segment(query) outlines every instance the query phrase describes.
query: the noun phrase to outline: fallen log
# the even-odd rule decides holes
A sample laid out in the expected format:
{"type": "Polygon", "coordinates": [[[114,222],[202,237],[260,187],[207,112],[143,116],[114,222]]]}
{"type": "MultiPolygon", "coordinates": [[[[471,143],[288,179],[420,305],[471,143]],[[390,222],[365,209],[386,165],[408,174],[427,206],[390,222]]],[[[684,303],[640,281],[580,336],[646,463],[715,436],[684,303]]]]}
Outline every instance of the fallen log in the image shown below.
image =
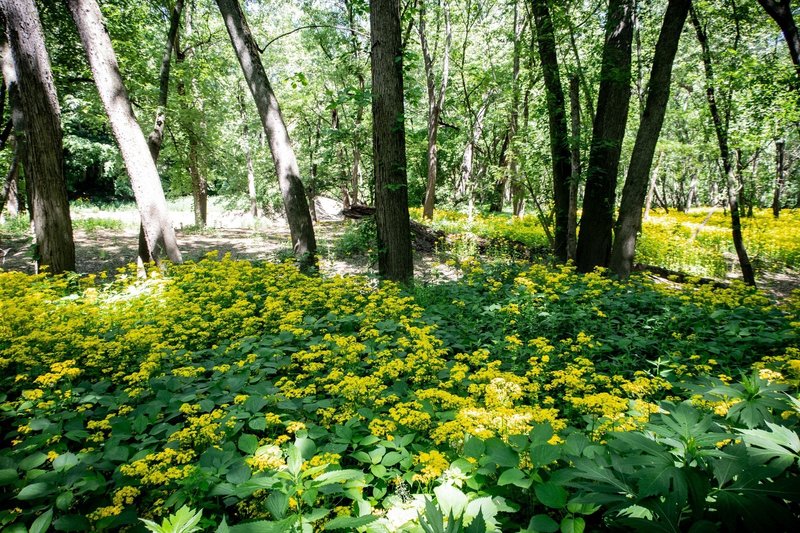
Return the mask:
{"type": "MultiPolygon", "coordinates": [[[[431,253],[435,251],[437,244],[445,240],[446,235],[443,231],[430,228],[414,220],[410,220],[410,227],[412,235],[412,245],[416,251],[424,253],[431,253]]],[[[342,215],[346,218],[358,220],[374,216],[376,209],[372,206],[355,204],[346,209],[342,210],[342,215]]]]}

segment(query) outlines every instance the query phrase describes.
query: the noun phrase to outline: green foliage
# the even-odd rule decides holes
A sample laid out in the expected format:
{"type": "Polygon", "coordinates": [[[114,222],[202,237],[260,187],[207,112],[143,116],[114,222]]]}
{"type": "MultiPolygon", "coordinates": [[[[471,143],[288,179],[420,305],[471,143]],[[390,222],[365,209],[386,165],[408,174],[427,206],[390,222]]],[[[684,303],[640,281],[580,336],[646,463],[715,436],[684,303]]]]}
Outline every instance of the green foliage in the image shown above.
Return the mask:
{"type": "Polygon", "coordinates": [[[703,285],[674,290],[635,276],[629,283],[542,265],[462,262],[459,282],[413,288],[408,295],[392,284],[375,285],[367,279],[306,277],[290,266],[207,259],[170,267],[167,272],[141,281],[123,272],[114,281],[1,273],[0,385],[0,527],[51,527],[59,531],[143,527],[140,517],[155,523],[164,520],[233,532],[330,530],[391,531],[580,531],[622,526],[674,531],[704,526],[751,529],[759,508],[768,509],[775,530],[797,519],[796,477],[800,474],[796,398],[800,370],[795,303],[779,310],[744,286],[720,291],[703,285]]]}
{"type": "Polygon", "coordinates": [[[377,261],[377,232],[374,219],[370,217],[352,222],[347,225],[345,230],[342,234],[334,243],[332,251],[335,257],[342,258],[347,258],[357,256],[366,256],[372,261],[377,261]]]}

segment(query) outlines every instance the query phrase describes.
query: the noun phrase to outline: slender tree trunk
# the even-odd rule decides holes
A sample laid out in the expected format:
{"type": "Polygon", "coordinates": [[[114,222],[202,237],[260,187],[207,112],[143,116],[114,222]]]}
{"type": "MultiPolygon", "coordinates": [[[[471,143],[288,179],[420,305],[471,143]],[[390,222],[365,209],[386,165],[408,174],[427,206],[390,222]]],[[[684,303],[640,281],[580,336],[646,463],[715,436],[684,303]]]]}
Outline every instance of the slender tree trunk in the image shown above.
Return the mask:
{"type": "MultiPolygon", "coordinates": [[[[340,143],[336,143],[336,148],[335,153],[341,169],[340,184],[342,195],[342,209],[345,210],[350,208],[352,204],[356,203],[358,199],[357,194],[357,190],[349,191],[347,185],[348,179],[344,169],[346,165],[343,149],[340,143]]],[[[331,111],[331,129],[340,133],[340,126],[338,109],[334,107],[331,111]]],[[[352,183],[352,174],[351,176],[351,185],[352,183]]]]}
{"type": "Polygon", "coordinates": [[[470,213],[470,218],[472,215],[472,207],[474,204],[474,187],[473,178],[474,152],[482,134],[484,120],[490,102],[491,92],[484,93],[481,107],[477,111],[470,136],[466,144],[462,158],[460,181],[461,186],[468,201],[470,213]]]}
{"type": "Polygon", "coordinates": [[[410,281],[413,277],[413,268],[408,207],[403,89],[403,68],[399,0],[370,0],[370,20],[371,36],[373,143],[375,186],[376,220],[378,239],[378,265],[380,275],[388,279],[399,281],[410,281]]]}
{"type": "Polygon", "coordinates": [[[304,268],[316,264],[316,242],[307,199],[300,176],[298,165],[279,106],[264,69],[258,49],[238,0],[216,0],[218,5],[240,64],[257,107],[273,158],[292,239],[294,251],[304,268]]]}
{"type": "Polygon", "coordinates": [[[555,217],[554,254],[560,261],[566,261],[567,253],[569,206],[569,193],[571,177],[571,157],[564,96],[560,79],[554,32],[547,1],[543,0],[534,0],[532,5],[536,29],[539,57],[541,62],[546,91],[553,176],[554,206],[555,217]]]}
{"type": "Polygon", "coordinates": [[[732,226],[732,237],[742,272],[744,283],[755,287],[755,278],[754,271],[743,242],[738,201],[737,179],[728,143],[728,133],[723,121],[717,104],[715,83],[710,49],[705,31],[698,17],[695,7],[691,6],[690,11],[691,19],[696,31],[697,38],[701,46],[706,80],[706,95],[720,151],[720,155],[727,183],[727,194],[732,226]]]}
{"type": "Polygon", "coordinates": [[[152,156],[153,160],[157,162],[163,142],[164,130],[166,122],[166,114],[168,99],[171,63],[171,58],[174,44],[175,44],[181,16],[183,8],[184,0],[176,0],[170,19],[170,24],[167,35],[164,52],[162,58],[159,77],[159,97],[155,120],[153,128],[147,140],[149,149],[152,156]]]}
{"type": "MultiPolygon", "coordinates": [[[[350,186],[351,191],[347,203],[359,204],[360,200],[360,194],[362,175],[361,160],[362,160],[360,128],[363,121],[364,109],[359,101],[356,105],[356,113],[353,126],[353,161],[351,169],[350,186]]],[[[359,46],[356,25],[356,17],[353,0],[347,0],[345,3],[348,17],[350,36],[350,40],[355,63],[360,66],[361,60],[361,47],[359,46]]],[[[359,91],[363,92],[365,88],[365,77],[360,67],[357,67],[356,77],[359,91]]],[[[341,151],[341,147],[336,149],[341,151]]],[[[336,127],[338,130],[338,121],[336,127]]]]}
{"type": "Polygon", "coordinates": [[[437,93],[435,83],[435,74],[433,70],[433,62],[428,45],[426,33],[426,18],[425,0],[421,0],[420,4],[418,30],[422,50],[428,98],[428,133],[427,140],[428,176],[425,197],[423,207],[423,217],[429,219],[433,217],[438,166],[437,137],[440,117],[442,110],[449,77],[449,59],[452,34],[450,24],[449,10],[446,1],[442,0],[442,6],[445,25],[445,41],[443,53],[441,82],[437,93]]]}
{"type": "Polygon", "coordinates": [[[600,86],[589,159],[577,253],[577,269],[582,272],[589,272],[598,266],[607,266],[611,252],[617,176],[631,93],[631,57],[633,9],[633,0],[611,0],[609,4],[606,29],[606,41],[603,51],[600,86]]]}
{"type": "Polygon", "coordinates": [[[642,210],[656,146],[663,123],[670,92],[671,77],[673,64],[682,31],[689,10],[690,0],[670,0],[664,18],[658,41],[656,45],[644,109],[633,150],[626,180],[624,185],[609,267],[620,277],[627,277],[632,271],[638,234],[641,230],[642,220],[642,210]]]}
{"type": "Polygon", "coordinates": [[[578,193],[581,176],[581,157],[580,148],[581,138],[580,83],[578,75],[574,74],[570,76],[570,98],[571,120],[570,161],[571,165],[567,227],[567,260],[576,260],[578,193]]]}
{"type": "Polygon", "coordinates": [[[128,172],[141,217],[148,250],[148,257],[141,257],[142,262],[159,261],[162,250],[172,262],[181,262],[182,258],[169,215],[160,178],[141,129],[135,118],[113,50],[110,38],[103,24],[101,12],[95,0],[66,0],[88,58],[92,73],[128,172]]]}
{"type": "Polygon", "coordinates": [[[660,167],[664,155],[663,151],[660,153],[655,165],[652,170],[651,173],[645,201],[643,220],[648,220],[655,191],[656,184],[660,167]]]}
{"type": "Polygon", "coordinates": [[[785,142],[782,138],[776,141],[776,176],[774,193],[773,195],[772,210],[774,218],[779,218],[781,207],[781,196],[785,181],[784,165],[785,153],[785,142]]]}
{"type": "Polygon", "coordinates": [[[33,0],[1,0],[0,4],[10,51],[16,80],[19,106],[24,117],[25,127],[19,136],[26,136],[26,158],[24,162],[29,188],[35,191],[33,198],[33,214],[38,260],[39,264],[47,267],[49,273],[56,274],[75,270],[75,252],[64,171],[62,131],[60,121],[60,111],[44,37],[36,6],[33,0]]]}
{"type": "Polygon", "coordinates": [[[14,217],[18,215],[20,210],[19,187],[19,161],[20,159],[16,142],[12,137],[13,153],[10,166],[4,184],[2,196],[0,199],[0,215],[4,211],[2,210],[7,209],[9,215],[14,217]]]}
{"type": "Polygon", "coordinates": [[[771,18],[777,23],[785,37],[792,61],[798,75],[798,87],[800,87],[800,34],[794,20],[791,5],[791,0],[758,0],[761,5],[771,18]]]}

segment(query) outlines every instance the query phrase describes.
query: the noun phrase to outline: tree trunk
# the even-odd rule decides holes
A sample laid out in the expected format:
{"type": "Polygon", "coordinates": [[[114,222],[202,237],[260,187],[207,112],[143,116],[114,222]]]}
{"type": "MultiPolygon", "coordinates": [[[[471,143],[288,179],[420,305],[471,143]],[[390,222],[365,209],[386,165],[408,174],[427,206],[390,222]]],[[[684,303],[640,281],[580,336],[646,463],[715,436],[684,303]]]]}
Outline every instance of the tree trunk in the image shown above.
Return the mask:
{"type": "Polygon", "coordinates": [[[316,263],[316,242],[307,199],[300,176],[298,165],[279,106],[264,69],[258,49],[238,0],[216,0],[222,15],[236,54],[257,107],[273,158],[289,226],[295,255],[299,258],[302,268],[309,267],[316,263]]]}
{"type": "Polygon", "coordinates": [[[491,92],[484,93],[481,107],[477,111],[474,123],[462,157],[461,172],[459,184],[461,189],[468,200],[469,210],[469,216],[472,217],[472,212],[474,204],[474,188],[473,177],[474,155],[475,149],[482,134],[483,124],[490,100],[491,92]]]}
{"type": "Polygon", "coordinates": [[[55,274],[75,270],[75,252],[64,171],[63,148],[63,136],[60,121],[60,110],[41,25],[34,0],[1,0],[0,5],[4,19],[6,35],[16,77],[18,103],[24,118],[25,130],[18,133],[26,137],[26,145],[24,165],[29,188],[34,191],[32,204],[38,263],[48,268],[48,272],[55,274]]]}
{"type": "Polygon", "coordinates": [[[755,287],[755,275],[743,242],[738,201],[737,180],[736,172],[732,163],[728,140],[728,133],[723,121],[717,104],[715,84],[711,54],[706,33],[699,19],[694,4],[690,9],[691,19],[696,31],[697,38],[701,46],[704,67],[706,79],[706,95],[720,151],[720,155],[727,184],[727,194],[732,226],[732,237],[742,273],[744,283],[755,287]]]}
{"type": "Polygon", "coordinates": [[[571,175],[570,182],[567,227],[567,259],[575,261],[576,257],[577,239],[577,226],[578,192],[581,175],[580,141],[581,135],[580,90],[580,81],[578,75],[573,74],[570,79],[571,135],[570,157],[571,175]]]}
{"type": "Polygon", "coordinates": [[[378,265],[380,275],[388,279],[405,282],[413,279],[413,268],[408,207],[404,114],[403,69],[399,0],[370,0],[370,10],[372,82],[373,147],[375,184],[376,222],[378,238],[378,265]]]}
{"type": "MultiPolygon", "coordinates": [[[[778,25],[782,31],[788,46],[791,58],[799,78],[800,76],[800,34],[794,20],[791,5],[791,0],[758,0],[761,5],[768,14],[778,25]]],[[[798,85],[800,88],[800,79],[798,85]]]]}
{"type": "Polygon", "coordinates": [[[450,48],[452,36],[450,24],[449,11],[446,1],[442,1],[445,25],[445,43],[443,52],[442,76],[437,95],[435,84],[435,74],[433,70],[433,62],[427,42],[425,17],[426,15],[425,0],[421,1],[419,9],[419,20],[418,29],[422,51],[425,71],[428,100],[428,124],[427,147],[428,170],[426,192],[423,207],[423,217],[429,219],[433,217],[438,166],[437,138],[440,117],[442,110],[449,77],[449,62],[450,48]]]}
{"type": "Polygon", "coordinates": [[[663,151],[660,153],[657,161],[651,172],[645,203],[643,219],[648,221],[654,195],[656,192],[656,185],[659,169],[664,155],[663,151]]]}
{"type": "Polygon", "coordinates": [[[0,196],[0,215],[2,215],[4,209],[7,209],[9,215],[14,217],[19,214],[19,208],[20,204],[19,199],[18,181],[19,177],[19,156],[16,148],[16,144],[14,141],[14,149],[10,165],[3,188],[2,196],[0,196]]]}
{"type": "Polygon", "coordinates": [[[785,140],[780,139],[776,141],[776,175],[775,186],[772,205],[772,210],[774,218],[779,218],[781,207],[781,195],[785,180],[784,166],[785,140]]]}
{"type": "Polygon", "coordinates": [[[149,149],[152,156],[153,160],[157,162],[163,142],[164,128],[165,128],[170,76],[171,62],[171,58],[179,27],[180,19],[183,8],[184,0],[176,0],[170,19],[170,25],[168,31],[160,69],[159,82],[159,97],[155,120],[153,128],[147,140],[149,149]]]}
{"type": "Polygon", "coordinates": [[[181,262],[182,258],[169,215],[160,178],[141,129],[135,118],[119,69],[110,38],[103,24],[101,12],[95,0],[66,0],[87,56],[100,97],[102,101],[128,173],[139,210],[147,246],[147,257],[139,257],[144,262],[154,261],[158,264],[162,250],[172,262],[181,262]]]}
{"type": "Polygon", "coordinates": [[[532,5],[536,29],[539,57],[541,62],[546,91],[553,176],[554,207],[555,217],[554,254],[560,261],[566,261],[567,253],[569,206],[569,193],[571,177],[570,148],[565,106],[565,101],[560,79],[554,32],[547,1],[543,0],[534,0],[532,5]]]}
{"type": "Polygon", "coordinates": [[[609,267],[620,277],[628,277],[632,270],[637,239],[642,223],[642,210],[656,146],[663,123],[670,92],[672,69],[680,38],[689,9],[690,0],[670,0],[664,18],[658,41],[655,49],[644,109],[633,150],[626,180],[624,185],[609,267]]]}
{"type": "Polygon", "coordinates": [[[603,50],[597,110],[594,121],[577,252],[577,269],[582,272],[589,272],[598,266],[607,266],[611,252],[617,176],[631,93],[631,58],[633,7],[633,0],[611,0],[609,4],[606,29],[606,40],[603,50]]]}

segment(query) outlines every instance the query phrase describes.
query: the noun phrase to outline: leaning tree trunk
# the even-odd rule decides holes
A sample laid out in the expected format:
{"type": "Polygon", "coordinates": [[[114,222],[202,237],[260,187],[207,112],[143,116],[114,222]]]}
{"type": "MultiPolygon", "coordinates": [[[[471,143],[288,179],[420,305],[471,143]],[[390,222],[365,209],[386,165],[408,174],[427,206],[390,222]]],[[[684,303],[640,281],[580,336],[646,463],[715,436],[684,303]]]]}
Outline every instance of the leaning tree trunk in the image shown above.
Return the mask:
{"type": "Polygon", "coordinates": [[[161,181],[141,128],[137,122],[119,69],[110,38],[103,24],[102,16],[96,0],[67,0],[67,4],[77,27],[79,35],[85,49],[93,76],[128,173],[141,218],[149,257],[139,257],[144,262],[154,261],[158,264],[162,250],[172,262],[181,262],[182,258],[169,215],[161,181]]]}
{"type": "MultiPolygon", "coordinates": [[[[777,23],[785,37],[790,54],[792,60],[799,78],[800,78],[800,34],[794,20],[791,5],[791,0],[758,0],[761,5],[771,18],[777,23]]],[[[800,79],[798,79],[798,86],[800,86],[800,79]]]]}
{"type": "Polygon", "coordinates": [[[299,168],[279,106],[268,79],[262,63],[259,51],[238,0],[216,0],[222,15],[235,52],[257,107],[272,155],[290,230],[294,251],[303,267],[312,266],[316,261],[316,241],[307,199],[300,176],[299,168]]]}
{"type": "Polygon", "coordinates": [[[38,263],[47,267],[49,272],[55,274],[75,270],[75,252],[64,171],[63,148],[63,136],[60,121],[60,111],[44,37],[36,6],[33,0],[2,0],[0,3],[16,79],[18,104],[24,117],[25,129],[20,134],[26,137],[26,145],[24,165],[29,187],[34,191],[32,206],[38,263]]]}
{"type": "Polygon", "coordinates": [[[691,17],[701,49],[706,79],[706,94],[714,128],[717,138],[724,172],[727,184],[727,194],[732,226],[732,238],[742,272],[743,280],[748,285],[755,286],[755,277],[753,268],[743,242],[738,197],[738,188],[736,172],[733,165],[728,142],[728,133],[722,118],[716,99],[716,91],[711,54],[706,33],[698,17],[695,7],[691,6],[690,11],[691,17]]]}
{"type": "Polygon", "coordinates": [[[554,32],[547,1],[543,0],[533,0],[533,12],[536,28],[538,48],[546,91],[546,97],[549,122],[550,144],[552,162],[555,222],[554,253],[559,260],[566,262],[569,220],[569,199],[571,175],[571,157],[564,96],[560,80],[554,32]]]}
{"type": "Polygon", "coordinates": [[[413,279],[413,268],[408,207],[403,90],[403,68],[400,17],[400,8],[398,0],[370,0],[370,10],[372,82],[373,147],[375,184],[376,222],[378,237],[378,265],[380,275],[388,279],[399,281],[409,281],[413,279]]]}
{"type": "Polygon", "coordinates": [[[683,27],[689,10],[690,0],[670,0],[664,18],[659,38],[656,45],[650,78],[648,83],[646,101],[633,150],[626,180],[624,185],[609,266],[611,270],[621,277],[628,277],[632,271],[637,237],[642,225],[642,210],[647,191],[648,180],[669,97],[673,64],[683,27]]]}
{"type": "Polygon", "coordinates": [[[582,272],[589,272],[598,266],[608,266],[611,250],[617,176],[630,99],[631,58],[634,0],[610,0],[606,28],[606,41],[603,51],[597,109],[594,121],[577,252],[577,269],[582,272]]]}

